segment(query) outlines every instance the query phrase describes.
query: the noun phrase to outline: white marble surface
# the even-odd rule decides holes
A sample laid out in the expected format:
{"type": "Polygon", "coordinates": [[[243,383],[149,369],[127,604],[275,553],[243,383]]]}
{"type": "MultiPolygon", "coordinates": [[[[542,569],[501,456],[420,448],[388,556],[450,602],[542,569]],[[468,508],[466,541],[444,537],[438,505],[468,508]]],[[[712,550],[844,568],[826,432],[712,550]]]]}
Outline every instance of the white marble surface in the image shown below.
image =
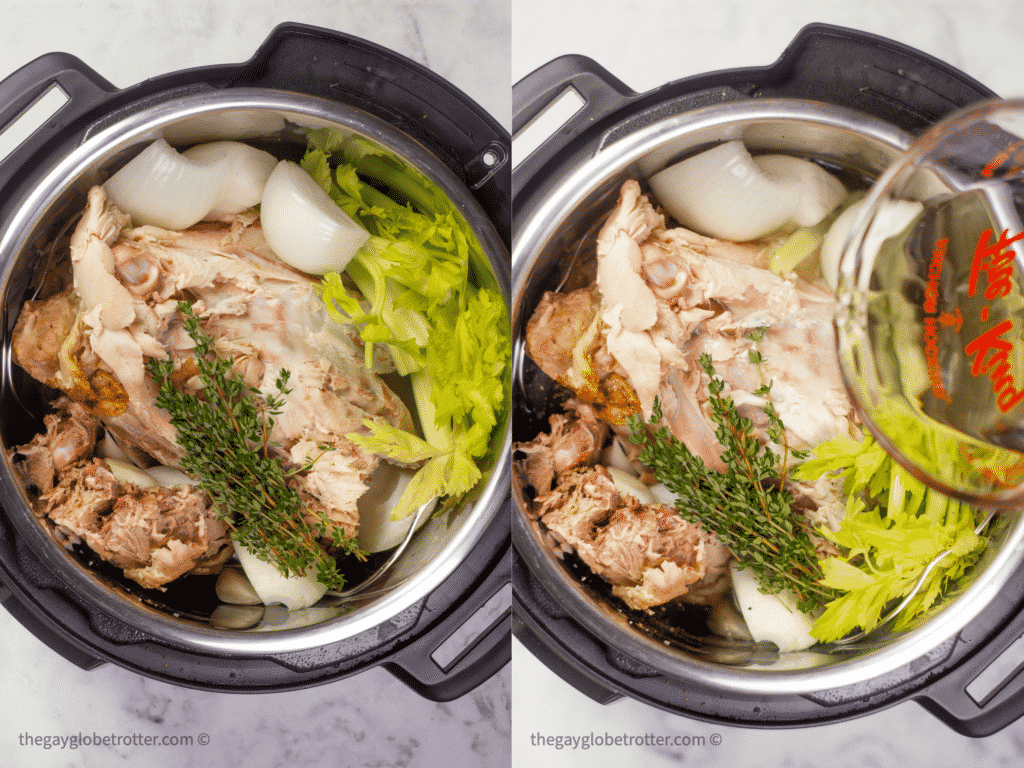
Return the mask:
{"type": "Polygon", "coordinates": [[[775,61],[800,28],[812,21],[835,24],[889,37],[948,62],[1005,97],[1024,95],[1024,82],[1011,58],[1024,36],[1024,22],[1018,3],[986,0],[967,3],[954,0],[861,0],[852,3],[827,0],[724,0],[712,4],[687,0],[593,0],[581,6],[569,0],[512,0],[512,76],[514,82],[556,56],[569,53],[589,55],[636,91],[645,91],[677,78],[729,68],[768,65],[775,61]]]}
{"type": "MultiPolygon", "coordinates": [[[[860,0],[856,2],[797,0],[682,2],[674,0],[513,0],[512,74],[514,82],[556,56],[571,53],[588,55],[639,93],[679,78],[722,69],[772,64],[804,24],[825,21],[890,37],[949,62],[1004,96],[1024,96],[1024,81],[1014,55],[1024,42],[1024,23],[1019,4],[986,0],[970,3],[960,1],[860,0]]],[[[912,701],[859,719],[804,729],[768,731],[715,726],[624,699],[602,706],[583,696],[541,665],[518,641],[513,653],[513,765],[534,768],[556,768],[640,765],[651,768],[685,765],[731,768],[850,768],[986,766],[1024,765],[1024,720],[986,739],[969,739],[953,732],[912,701]],[[704,737],[705,745],[672,750],[640,747],[569,749],[531,746],[532,734],[578,736],[604,733],[659,734],[704,737]],[[710,743],[713,733],[722,739],[717,746],[710,743]]]]}
{"type": "MultiPolygon", "coordinates": [[[[0,765],[7,767],[58,768],[85,766],[220,767],[307,766],[432,768],[441,764],[453,768],[508,765],[510,738],[510,671],[508,667],[465,697],[444,705],[424,700],[382,669],[371,669],[340,682],[296,692],[253,696],[195,692],[145,678],[110,665],[85,673],[53,653],[0,609],[0,765]],[[94,746],[68,749],[21,746],[22,734],[65,736],[80,733],[192,738],[193,746],[94,746]],[[203,733],[210,737],[206,746],[198,744],[203,733]]],[[[509,68],[509,6],[501,1],[426,0],[422,2],[255,0],[181,0],[174,3],[54,0],[23,3],[0,1],[0,79],[43,53],[61,50],[76,55],[120,88],[157,75],[186,68],[246,61],[278,22],[295,21],[342,30],[386,46],[429,67],[467,92],[505,125],[510,125],[509,68]]]]}

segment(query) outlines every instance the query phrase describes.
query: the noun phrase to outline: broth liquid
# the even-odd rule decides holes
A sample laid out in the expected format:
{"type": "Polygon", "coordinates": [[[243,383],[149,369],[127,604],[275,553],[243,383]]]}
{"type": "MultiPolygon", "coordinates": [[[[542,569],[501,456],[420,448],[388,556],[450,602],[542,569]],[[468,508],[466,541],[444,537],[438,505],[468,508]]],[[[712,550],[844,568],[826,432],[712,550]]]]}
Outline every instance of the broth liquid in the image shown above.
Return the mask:
{"type": "Polygon", "coordinates": [[[931,200],[909,228],[881,243],[866,301],[866,354],[862,360],[864,380],[877,383],[874,422],[900,452],[953,488],[969,485],[975,492],[986,493],[1024,481],[1024,297],[1021,293],[1021,271],[1024,237],[1019,221],[1007,227],[1006,205],[978,189],[931,200]]]}

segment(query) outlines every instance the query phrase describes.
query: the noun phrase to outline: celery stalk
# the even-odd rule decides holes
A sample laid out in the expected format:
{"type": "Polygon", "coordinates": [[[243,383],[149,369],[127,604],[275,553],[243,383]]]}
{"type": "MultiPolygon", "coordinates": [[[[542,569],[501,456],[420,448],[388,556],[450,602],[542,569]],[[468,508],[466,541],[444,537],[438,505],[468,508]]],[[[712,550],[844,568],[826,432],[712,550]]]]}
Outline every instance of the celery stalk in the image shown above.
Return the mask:
{"type": "Polygon", "coordinates": [[[810,227],[796,230],[779,246],[769,254],[769,269],[775,274],[781,276],[791,272],[808,257],[812,255],[820,248],[824,233],[816,231],[818,227],[810,227]]]}
{"type": "Polygon", "coordinates": [[[781,276],[791,272],[808,257],[819,250],[828,231],[838,216],[856,200],[859,199],[859,195],[849,195],[842,203],[815,225],[797,229],[782,243],[770,252],[768,260],[769,269],[777,275],[781,276]]]}
{"type": "Polygon", "coordinates": [[[356,137],[316,132],[301,165],[345,212],[361,223],[372,235],[345,269],[365,302],[348,291],[340,274],[325,274],[320,294],[333,320],[358,326],[369,365],[374,343],[387,343],[399,373],[410,376],[425,440],[387,425],[366,423],[371,434],[348,435],[349,439],[372,453],[408,463],[424,461],[392,515],[398,519],[436,496],[447,497],[441,508],[450,508],[483,477],[477,462],[487,456],[493,430],[507,412],[509,398],[507,373],[511,350],[507,310],[484,254],[471,229],[440,188],[398,160],[356,137]],[[340,149],[345,161],[336,164],[340,149]]]}

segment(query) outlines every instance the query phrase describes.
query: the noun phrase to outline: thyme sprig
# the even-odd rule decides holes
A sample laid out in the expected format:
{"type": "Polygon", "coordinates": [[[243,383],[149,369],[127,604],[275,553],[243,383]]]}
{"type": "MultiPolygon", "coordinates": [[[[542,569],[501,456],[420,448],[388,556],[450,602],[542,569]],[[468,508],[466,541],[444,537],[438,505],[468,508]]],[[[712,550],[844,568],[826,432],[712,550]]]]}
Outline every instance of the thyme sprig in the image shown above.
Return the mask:
{"type": "Polygon", "coordinates": [[[307,460],[303,466],[287,468],[273,455],[270,435],[288,392],[289,371],[282,369],[275,383],[276,392],[263,395],[257,389],[248,387],[232,367],[232,361],[216,354],[213,338],[203,331],[189,303],[179,302],[185,330],[195,343],[194,361],[200,386],[194,394],[175,385],[176,373],[174,360],[150,360],[148,367],[158,390],[156,404],[168,412],[184,453],[182,464],[184,471],[198,479],[199,486],[210,494],[219,518],[228,525],[236,539],[259,558],[274,565],[284,576],[315,572],[318,581],[333,589],[341,589],[345,581],[334,558],[317,542],[324,537],[347,554],[366,559],[341,526],[334,525],[326,515],[307,509],[298,492],[288,482],[293,476],[309,470],[322,453],[307,460]]]}
{"type": "Polygon", "coordinates": [[[757,345],[764,337],[767,327],[760,327],[749,332],[745,337],[753,343],[748,353],[748,359],[758,372],[762,385],[752,393],[766,400],[762,409],[769,422],[764,432],[775,444],[781,447],[782,453],[778,464],[780,482],[784,484],[788,478],[791,458],[795,460],[804,460],[810,455],[810,451],[793,449],[790,445],[784,425],[778,413],[771,396],[772,381],[766,379],[763,368],[764,358],[757,345]]]}
{"type": "MultiPolygon", "coordinates": [[[[724,394],[725,382],[716,376],[710,355],[700,356],[700,364],[709,377],[709,402],[718,440],[724,449],[721,458],[726,468],[721,472],[711,469],[663,426],[649,432],[640,416],[630,418],[631,440],[643,447],[640,458],[677,497],[676,507],[683,519],[700,524],[715,535],[743,567],[750,567],[755,573],[763,590],[774,594],[788,588],[796,597],[800,610],[813,611],[834,597],[833,591],[819,584],[822,574],[812,542],[791,509],[792,498],[780,475],[778,455],[758,439],[753,422],[739,413],[731,397],[724,394]]],[[[770,423],[768,434],[785,434],[782,423],[769,398],[765,411],[770,423]]],[[[660,402],[655,401],[650,422],[652,426],[663,420],[660,402]]],[[[766,384],[760,394],[767,396],[771,386],[766,384]]],[[[772,439],[782,446],[786,443],[773,435],[772,439]]]]}

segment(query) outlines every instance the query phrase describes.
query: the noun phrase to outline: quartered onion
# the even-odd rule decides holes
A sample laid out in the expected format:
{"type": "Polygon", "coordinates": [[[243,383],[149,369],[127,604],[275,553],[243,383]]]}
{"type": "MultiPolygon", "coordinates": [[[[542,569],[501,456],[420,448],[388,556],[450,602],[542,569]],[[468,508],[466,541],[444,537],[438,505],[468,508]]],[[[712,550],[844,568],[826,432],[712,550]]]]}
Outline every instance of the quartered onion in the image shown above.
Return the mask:
{"type": "Polygon", "coordinates": [[[291,266],[306,273],[317,274],[343,270],[370,235],[338,207],[326,192],[298,164],[288,161],[280,161],[272,172],[264,189],[261,205],[261,222],[267,242],[280,259],[291,266]]]}
{"type": "Polygon", "coordinates": [[[133,463],[127,453],[116,444],[108,432],[99,443],[97,449],[97,455],[105,460],[114,476],[121,482],[131,482],[142,488],[159,486],[170,487],[182,484],[196,485],[197,481],[178,469],[164,465],[158,465],[143,469],[133,463]]]}
{"type": "Polygon", "coordinates": [[[238,213],[260,203],[266,182],[279,160],[269,153],[238,141],[218,141],[196,145],[180,154],[185,158],[199,163],[212,164],[224,161],[224,176],[221,181],[218,197],[204,218],[214,220],[238,213]]]}
{"type": "Polygon", "coordinates": [[[198,485],[197,481],[178,469],[164,465],[158,465],[142,469],[129,461],[109,457],[105,459],[111,469],[111,471],[120,482],[130,481],[142,488],[161,486],[162,487],[171,487],[179,485],[198,485]]]}
{"type": "Polygon", "coordinates": [[[836,208],[847,195],[847,190],[838,179],[816,163],[790,155],[772,154],[755,156],[754,163],[766,174],[777,181],[793,181],[800,185],[800,196],[791,216],[791,221],[801,227],[809,227],[818,223],[836,208]]]}
{"type": "Polygon", "coordinates": [[[791,179],[776,180],[761,171],[741,141],[736,140],[722,144],[686,159],[659,172],[650,178],[651,187],[659,202],[682,225],[703,234],[717,238],[741,242],[756,239],[774,231],[789,221],[800,200],[802,192],[800,183],[791,179]]]}
{"type": "Polygon", "coordinates": [[[264,605],[282,604],[291,610],[309,607],[321,599],[327,591],[327,587],[315,579],[315,575],[299,575],[286,577],[281,574],[274,565],[263,561],[233,538],[235,552],[248,579],[264,605]]]}
{"type": "Polygon", "coordinates": [[[635,474],[635,470],[626,453],[619,438],[615,437],[611,441],[609,445],[602,453],[600,463],[606,467],[612,467],[626,473],[635,474]]]}
{"type": "Polygon", "coordinates": [[[106,459],[117,459],[126,462],[130,462],[130,457],[113,439],[109,432],[106,432],[103,437],[99,442],[97,448],[97,455],[106,459]]]}
{"type": "Polygon", "coordinates": [[[796,609],[796,598],[787,590],[777,594],[762,594],[756,575],[748,568],[739,568],[733,560],[730,566],[732,579],[737,606],[754,640],[759,642],[768,641],[774,642],[781,652],[799,651],[811,647],[816,641],[810,633],[814,618],[796,609]]]}
{"type": "Polygon", "coordinates": [[[104,185],[107,195],[116,206],[130,215],[135,225],[152,225],[173,230],[185,229],[202,220],[210,211],[218,199],[227,164],[227,157],[222,153],[200,162],[184,157],[163,139],[158,139],[113,175],[104,185]]]}
{"type": "MultiPolygon", "coordinates": [[[[357,506],[359,513],[359,528],[357,537],[360,548],[369,553],[381,552],[395,547],[402,541],[409,529],[411,518],[407,517],[396,521],[391,519],[391,511],[397,504],[402,494],[417,470],[395,466],[386,462],[381,462],[373,473],[368,491],[357,500],[357,506]]],[[[421,526],[431,517],[427,514],[422,516],[419,525],[421,526]]]]}

